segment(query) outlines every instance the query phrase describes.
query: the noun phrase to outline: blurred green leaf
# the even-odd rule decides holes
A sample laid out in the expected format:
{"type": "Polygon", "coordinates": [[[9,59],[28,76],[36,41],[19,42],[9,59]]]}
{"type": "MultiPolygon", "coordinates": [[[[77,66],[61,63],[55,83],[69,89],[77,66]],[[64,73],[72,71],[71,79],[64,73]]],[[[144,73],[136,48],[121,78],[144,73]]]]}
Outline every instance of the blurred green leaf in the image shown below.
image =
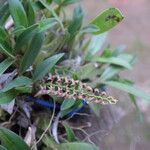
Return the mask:
{"type": "Polygon", "coordinates": [[[11,89],[23,86],[31,85],[32,84],[32,80],[29,78],[24,76],[20,76],[16,78],[7,84],[4,88],[0,90],[0,94],[1,92],[5,92],[11,90],[11,89]]]}
{"type": "Polygon", "coordinates": [[[61,105],[61,111],[63,111],[70,108],[75,104],[76,100],[70,99],[65,99],[61,105]]]}
{"type": "Polygon", "coordinates": [[[127,84],[122,82],[116,81],[106,81],[103,83],[108,85],[124,91],[133,95],[144,99],[150,102],[150,94],[133,85],[127,84]]]}
{"type": "Polygon", "coordinates": [[[28,23],[30,25],[32,25],[36,23],[36,15],[34,10],[33,5],[31,0],[28,0],[27,3],[27,8],[26,8],[28,23]]]}
{"type": "Polygon", "coordinates": [[[89,77],[89,74],[95,70],[95,64],[91,63],[88,63],[84,65],[79,67],[77,70],[75,70],[74,74],[80,79],[84,79],[89,77]]]}
{"type": "Polygon", "coordinates": [[[28,25],[28,23],[26,13],[20,0],[8,0],[9,4],[9,7],[11,15],[14,21],[15,26],[17,27],[18,26],[22,26],[27,27],[28,25]]]}
{"type": "Polygon", "coordinates": [[[100,111],[101,107],[102,106],[92,103],[87,104],[89,105],[90,109],[94,112],[97,117],[101,116],[100,115],[100,111]]]}
{"type": "Polygon", "coordinates": [[[117,65],[128,69],[132,69],[132,67],[130,63],[123,59],[121,58],[123,57],[107,57],[109,58],[101,57],[96,57],[91,60],[101,63],[107,63],[117,65]]]}
{"type": "Polygon", "coordinates": [[[13,56],[11,47],[6,43],[2,43],[1,41],[0,46],[0,52],[3,54],[8,55],[6,56],[10,57],[14,59],[16,57],[13,56]]]}
{"type": "Polygon", "coordinates": [[[54,18],[46,18],[48,19],[44,19],[39,22],[39,26],[41,31],[44,31],[52,27],[58,23],[58,21],[54,18]]]}
{"type": "Polygon", "coordinates": [[[68,143],[63,143],[58,146],[58,150],[99,150],[99,148],[94,145],[86,143],[76,142],[70,142],[68,143]]]}
{"type": "Polygon", "coordinates": [[[0,104],[3,104],[8,103],[15,99],[18,93],[18,92],[14,90],[10,90],[6,92],[2,92],[2,94],[0,91],[0,104]]]}
{"type": "Polygon", "coordinates": [[[27,28],[21,33],[17,39],[15,47],[15,50],[16,52],[20,50],[23,46],[28,45],[31,40],[33,37],[38,31],[38,24],[35,24],[27,28]]]}
{"type": "Polygon", "coordinates": [[[140,122],[143,122],[144,118],[143,119],[143,115],[137,103],[136,97],[134,95],[130,94],[129,95],[129,96],[131,100],[131,101],[134,105],[136,109],[140,122]]]}
{"type": "Polygon", "coordinates": [[[34,72],[33,77],[34,82],[41,79],[43,77],[49,72],[50,72],[50,71],[59,60],[63,57],[64,53],[59,53],[61,54],[57,54],[48,58],[42,62],[42,63],[37,66],[34,72]]]}
{"type": "Polygon", "coordinates": [[[70,26],[68,28],[68,32],[70,33],[71,37],[71,39],[74,37],[81,27],[84,15],[84,13],[80,5],[76,6],[78,7],[75,7],[73,15],[73,19],[70,26]]]}
{"type": "Polygon", "coordinates": [[[86,52],[86,60],[91,60],[91,59],[97,52],[101,50],[102,47],[105,42],[107,35],[106,33],[99,35],[92,37],[92,38],[86,52]]]}
{"type": "Polygon", "coordinates": [[[1,127],[0,128],[0,138],[1,144],[7,148],[7,150],[30,150],[30,149],[27,145],[23,140],[23,139],[16,134],[9,130],[5,128],[1,127]]]}
{"type": "Polygon", "coordinates": [[[75,3],[81,1],[79,0],[55,0],[53,1],[59,5],[63,5],[64,6],[75,3]]]}
{"type": "Polygon", "coordinates": [[[115,26],[122,21],[124,17],[123,16],[119,9],[115,8],[110,8],[105,10],[101,13],[98,16],[92,20],[90,24],[94,24],[94,25],[98,26],[100,31],[95,34],[100,34],[109,30],[115,26]]]}
{"type": "Polygon", "coordinates": [[[0,150],[8,150],[6,148],[0,145],[0,150]]]}
{"type": "Polygon", "coordinates": [[[14,61],[12,59],[8,58],[6,59],[2,62],[0,64],[0,75],[1,75],[9,68],[7,67],[11,67],[10,66],[14,61]]]}
{"type": "Polygon", "coordinates": [[[111,65],[105,69],[100,77],[100,80],[104,81],[109,79],[116,75],[122,70],[125,69],[123,67],[112,65],[111,65]]]}
{"type": "Polygon", "coordinates": [[[0,25],[3,26],[4,26],[5,23],[8,18],[10,13],[9,12],[9,6],[7,2],[1,6],[0,7],[0,25]]]}
{"type": "Polygon", "coordinates": [[[99,29],[96,25],[90,24],[87,26],[83,27],[80,31],[80,33],[94,33],[99,31],[99,29]]]}
{"type": "Polygon", "coordinates": [[[70,124],[64,123],[63,124],[64,128],[65,126],[65,130],[67,134],[67,140],[70,142],[72,142],[76,141],[76,138],[74,133],[72,129],[69,125],[70,124]]]}
{"type": "Polygon", "coordinates": [[[42,32],[37,32],[33,37],[32,41],[30,43],[29,47],[26,51],[23,57],[22,62],[20,66],[20,72],[22,73],[26,71],[26,69],[28,69],[32,64],[33,66],[33,64],[39,53],[43,43],[44,39],[44,33],[42,32]]]}

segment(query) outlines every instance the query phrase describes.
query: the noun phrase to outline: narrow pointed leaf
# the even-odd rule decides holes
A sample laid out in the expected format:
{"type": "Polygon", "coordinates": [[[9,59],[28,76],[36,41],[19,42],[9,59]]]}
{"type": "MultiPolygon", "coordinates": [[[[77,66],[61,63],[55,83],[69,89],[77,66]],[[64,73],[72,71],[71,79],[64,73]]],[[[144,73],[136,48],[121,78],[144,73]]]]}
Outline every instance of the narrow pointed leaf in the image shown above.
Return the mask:
{"type": "Polygon", "coordinates": [[[43,32],[39,32],[35,34],[31,42],[30,41],[30,45],[29,47],[26,51],[23,57],[22,62],[20,68],[20,72],[22,73],[26,71],[30,66],[32,66],[39,53],[43,43],[44,38],[44,34],[43,32]]]}
{"type": "Polygon", "coordinates": [[[6,59],[2,62],[0,64],[0,75],[2,75],[8,68],[13,62],[13,60],[9,58],[6,59]]]}
{"type": "Polygon", "coordinates": [[[9,4],[9,7],[11,15],[14,21],[15,26],[17,27],[18,26],[22,26],[27,27],[28,25],[28,23],[26,13],[20,0],[8,0],[9,4]]]}
{"type": "Polygon", "coordinates": [[[150,102],[150,94],[133,85],[126,84],[121,82],[115,81],[105,81],[107,82],[103,82],[106,84],[113,87],[117,88],[133,95],[144,99],[150,102]]]}
{"type": "Polygon", "coordinates": [[[33,77],[33,80],[36,81],[42,79],[42,77],[44,77],[49,71],[50,73],[50,71],[54,66],[62,57],[64,55],[62,52],[61,54],[57,54],[53,56],[48,58],[45,60],[40,64],[36,67],[33,77]]]}
{"type": "Polygon", "coordinates": [[[4,146],[8,149],[6,150],[30,150],[30,149],[27,144],[23,141],[23,139],[13,132],[5,128],[1,127],[0,128],[0,140],[3,146],[4,146]]]}

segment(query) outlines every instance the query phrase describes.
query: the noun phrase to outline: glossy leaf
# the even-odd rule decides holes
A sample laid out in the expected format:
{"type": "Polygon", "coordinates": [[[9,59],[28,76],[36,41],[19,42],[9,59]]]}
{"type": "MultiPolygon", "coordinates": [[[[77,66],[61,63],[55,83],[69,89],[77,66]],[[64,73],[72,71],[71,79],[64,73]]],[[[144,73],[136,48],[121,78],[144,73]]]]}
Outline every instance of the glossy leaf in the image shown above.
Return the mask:
{"type": "Polygon", "coordinates": [[[131,94],[144,99],[150,102],[150,94],[137,87],[133,85],[126,84],[118,81],[105,81],[107,82],[103,82],[108,85],[119,89],[131,94]]]}
{"type": "Polygon", "coordinates": [[[123,20],[124,17],[123,16],[119,9],[115,8],[110,8],[105,10],[104,11],[97,16],[97,17],[92,20],[90,24],[94,24],[94,25],[98,26],[100,31],[95,34],[100,34],[109,30],[114,27],[123,20]]]}
{"type": "Polygon", "coordinates": [[[32,66],[39,53],[42,46],[44,40],[44,36],[43,32],[39,32],[35,34],[31,42],[30,43],[29,47],[26,51],[23,57],[22,62],[20,66],[20,72],[22,73],[26,71],[30,66],[32,66]]]}
{"type": "Polygon", "coordinates": [[[86,143],[74,142],[70,142],[68,143],[63,143],[59,145],[58,150],[99,150],[99,148],[94,145],[86,143]]]}
{"type": "Polygon", "coordinates": [[[67,123],[63,123],[63,125],[65,128],[67,135],[67,139],[69,142],[73,142],[76,141],[75,135],[72,129],[67,123]]]}
{"type": "Polygon", "coordinates": [[[30,149],[27,145],[23,140],[23,139],[13,132],[7,129],[6,128],[0,127],[0,140],[2,145],[8,149],[6,150],[30,150],[30,149]]]}
{"type": "Polygon", "coordinates": [[[18,77],[7,84],[6,85],[3,89],[0,90],[0,94],[2,92],[5,92],[15,88],[24,86],[31,85],[32,84],[32,80],[29,78],[24,76],[20,76],[18,77]]]}
{"type": "Polygon", "coordinates": [[[14,21],[15,26],[17,27],[18,26],[22,26],[27,27],[28,25],[28,23],[26,13],[20,0],[8,0],[9,4],[9,7],[11,15],[14,21]]]}
{"type": "Polygon", "coordinates": [[[34,72],[33,76],[33,80],[36,81],[42,79],[42,77],[44,77],[49,71],[50,73],[50,71],[54,66],[62,57],[64,54],[62,53],[58,54],[57,54],[48,58],[42,62],[42,63],[37,66],[34,72]]]}
{"type": "Polygon", "coordinates": [[[2,62],[0,64],[0,75],[1,75],[9,68],[7,67],[11,67],[10,66],[14,61],[12,59],[8,58],[6,59],[2,62]]]}
{"type": "Polygon", "coordinates": [[[3,104],[8,103],[15,99],[18,93],[14,90],[10,90],[6,92],[2,92],[2,94],[0,91],[0,104],[3,104]]]}

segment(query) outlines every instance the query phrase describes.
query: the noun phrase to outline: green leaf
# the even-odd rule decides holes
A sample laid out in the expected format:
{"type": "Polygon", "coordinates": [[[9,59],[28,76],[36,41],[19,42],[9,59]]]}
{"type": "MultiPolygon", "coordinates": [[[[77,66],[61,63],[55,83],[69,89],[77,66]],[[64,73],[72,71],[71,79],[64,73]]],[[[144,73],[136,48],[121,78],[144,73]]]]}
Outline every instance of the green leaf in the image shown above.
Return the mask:
{"type": "Polygon", "coordinates": [[[3,146],[7,148],[7,150],[30,150],[30,149],[27,145],[23,140],[23,139],[13,132],[5,128],[1,127],[0,128],[0,140],[3,146]]]}
{"type": "Polygon", "coordinates": [[[44,19],[39,22],[39,26],[41,31],[44,31],[52,27],[58,23],[58,21],[54,18],[46,18],[48,19],[44,19]]]}
{"type": "Polygon", "coordinates": [[[8,18],[10,13],[9,12],[9,7],[8,3],[4,3],[6,4],[2,4],[2,6],[0,6],[0,25],[3,26],[4,26],[5,23],[8,18]]]}
{"type": "Polygon", "coordinates": [[[106,68],[100,77],[100,80],[104,81],[109,79],[113,77],[117,74],[122,70],[125,69],[119,66],[111,65],[110,66],[106,68]]]}
{"type": "Polygon", "coordinates": [[[27,7],[26,11],[27,13],[27,17],[29,25],[32,25],[36,23],[36,15],[32,4],[31,0],[28,0],[27,3],[27,7]]]}
{"type": "Polygon", "coordinates": [[[99,29],[96,25],[90,24],[87,26],[83,27],[80,31],[80,33],[94,33],[99,31],[99,29]]]}
{"type": "Polygon", "coordinates": [[[97,57],[92,60],[100,63],[107,63],[117,65],[128,69],[132,69],[132,67],[130,63],[120,57],[121,58],[117,57],[111,57],[107,58],[103,57],[97,57]]]}
{"type": "Polygon", "coordinates": [[[43,32],[39,32],[35,34],[31,42],[29,47],[26,51],[23,57],[22,62],[20,66],[20,72],[22,73],[26,71],[26,69],[28,69],[32,64],[33,66],[33,64],[39,53],[43,43],[44,39],[44,34],[43,32]]]}
{"type": "Polygon", "coordinates": [[[61,54],[57,54],[53,56],[48,58],[42,62],[42,63],[37,66],[34,72],[33,77],[34,82],[38,80],[42,79],[42,77],[44,77],[49,71],[50,73],[50,71],[54,66],[60,59],[65,54],[63,53],[59,53],[61,54]]]}
{"type": "Polygon", "coordinates": [[[0,94],[0,104],[3,104],[8,103],[15,99],[18,93],[19,92],[17,92],[14,90],[9,90],[9,91],[1,93],[0,94]]]}
{"type": "Polygon", "coordinates": [[[58,146],[58,150],[99,150],[99,148],[94,145],[86,143],[76,142],[70,142],[68,143],[63,143],[58,146]]]}
{"type": "Polygon", "coordinates": [[[101,50],[102,47],[106,40],[107,34],[105,33],[100,35],[95,36],[91,39],[90,43],[86,52],[86,60],[91,60],[91,59],[97,52],[101,50]]]}
{"type": "Polygon", "coordinates": [[[74,37],[81,27],[84,15],[84,13],[80,5],[78,5],[74,10],[72,23],[71,24],[68,28],[68,32],[70,33],[72,39],[74,37]]]}
{"type": "Polygon", "coordinates": [[[3,54],[8,55],[6,56],[10,57],[14,59],[16,57],[13,56],[11,47],[6,43],[0,43],[0,52],[3,54]]]}
{"type": "Polygon", "coordinates": [[[0,75],[2,75],[8,68],[9,66],[10,68],[10,64],[11,66],[14,61],[12,59],[8,58],[6,59],[2,62],[0,64],[0,75]]]}
{"type": "Polygon", "coordinates": [[[92,103],[87,104],[89,105],[90,109],[94,112],[97,117],[101,116],[100,115],[100,111],[101,107],[102,106],[92,103]]]}
{"type": "Polygon", "coordinates": [[[76,100],[70,99],[65,99],[61,105],[61,111],[63,111],[70,108],[75,104],[76,100]]]}
{"type": "Polygon", "coordinates": [[[70,126],[66,123],[63,123],[63,125],[65,128],[67,135],[67,139],[69,142],[73,142],[76,141],[75,135],[73,131],[70,126]]]}
{"type": "Polygon", "coordinates": [[[26,13],[21,2],[19,1],[21,0],[8,0],[9,4],[9,7],[11,15],[14,21],[15,26],[17,27],[18,26],[22,26],[27,27],[28,25],[28,23],[26,13]]]}
{"type": "Polygon", "coordinates": [[[0,150],[8,150],[6,148],[0,145],[0,150]]]}
{"type": "Polygon", "coordinates": [[[0,94],[2,92],[4,92],[8,91],[14,88],[25,86],[30,85],[32,84],[32,80],[30,78],[23,76],[19,76],[21,77],[18,77],[13,80],[7,84],[4,88],[0,90],[0,94]]]}
{"type": "Polygon", "coordinates": [[[124,17],[123,16],[119,9],[115,8],[110,8],[105,10],[101,13],[98,16],[92,20],[90,24],[94,24],[94,25],[98,26],[100,31],[95,34],[100,34],[109,30],[115,26],[122,21],[124,17]]]}
{"type": "Polygon", "coordinates": [[[20,50],[23,46],[28,45],[31,40],[35,34],[36,32],[37,34],[38,28],[38,24],[35,24],[29,27],[25,29],[27,30],[25,30],[21,33],[17,39],[15,47],[15,50],[16,52],[20,50]]]}
{"type": "Polygon", "coordinates": [[[95,70],[95,64],[91,63],[88,63],[84,65],[79,67],[74,73],[79,79],[82,79],[89,78],[89,74],[95,70]]]}
{"type": "Polygon", "coordinates": [[[81,0],[63,0],[63,4],[64,6],[75,3],[79,2],[81,0]]]}
{"type": "Polygon", "coordinates": [[[144,99],[150,102],[150,94],[133,85],[127,84],[117,81],[106,81],[103,83],[113,87],[117,88],[131,94],[144,99]]]}

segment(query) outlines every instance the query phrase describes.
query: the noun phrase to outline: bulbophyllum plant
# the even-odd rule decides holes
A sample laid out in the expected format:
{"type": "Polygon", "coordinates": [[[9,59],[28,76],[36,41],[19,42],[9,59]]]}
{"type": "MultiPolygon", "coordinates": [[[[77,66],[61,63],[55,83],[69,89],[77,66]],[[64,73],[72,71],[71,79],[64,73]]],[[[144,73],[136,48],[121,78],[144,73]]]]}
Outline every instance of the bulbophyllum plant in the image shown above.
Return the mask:
{"type": "Polygon", "coordinates": [[[43,149],[46,150],[51,149],[66,150],[83,149],[96,150],[99,148],[86,142],[80,142],[75,135],[73,130],[66,120],[63,124],[64,130],[58,137],[58,123],[60,118],[63,119],[77,112],[86,105],[97,114],[99,110],[94,107],[99,108],[103,105],[108,104],[116,104],[117,100],[108,94],[104,87],[107,86],[115,87],[128,93],[138,110],[135,97],[140,97],[146,100],[150,100],[149,94],[134,86],[134,82],[120,76],[120,72],[126,69],[131,69],[135,61],[135,57],[124,52],[124,47],[112,48],[109,46],[102,48],[107,35],[107,31],[114,27],[123,20],[123,14],[116,8],[108,8],[102,12],[86,25],[83,26],[84,12],[79,3],[79,0],[2,0],[0,3],[0,102],[1,106],[0,111],[1,118],[0,137],[1,144],[0,149],[15,150],[43,149]],[[66,8],[71,4],[75,4],[73,12],[68,12],[66,8]],[[18,122],[16,118],[25,114],[22,121],[18,122]],[[19,136],[16,134],[19,130],[18,126],[23,128],[19,136]],[[47,116],[52,116],[48,124],[47,120],[47,116]],[[12,112],[8,111],[8,105],[11,106],[12,112]],[[36,104],[43,107],[37,110],[36,104]],[[47,114],[41,117],[40,112],[47,114]],[[7,104],[7,108],[4,108],[4,104],[7,104]],[[10,115],[3,110],[4,109],[10,113],[10,115]],[[47,131],[53,130],[51,134],[47,131]],[[63,134],[68,135],[62,138],[63,134]],[[26,144],[22,139],[26,140],[26,144]],[[58,114],[55,119],[55,114],[58,114]],[[19,123],[24,121],[26,123],[19,123]],[[10,130],[6,129],[7,126],[10,130]],[[15,131],[15,133],[9,130],[15,131]]]}

